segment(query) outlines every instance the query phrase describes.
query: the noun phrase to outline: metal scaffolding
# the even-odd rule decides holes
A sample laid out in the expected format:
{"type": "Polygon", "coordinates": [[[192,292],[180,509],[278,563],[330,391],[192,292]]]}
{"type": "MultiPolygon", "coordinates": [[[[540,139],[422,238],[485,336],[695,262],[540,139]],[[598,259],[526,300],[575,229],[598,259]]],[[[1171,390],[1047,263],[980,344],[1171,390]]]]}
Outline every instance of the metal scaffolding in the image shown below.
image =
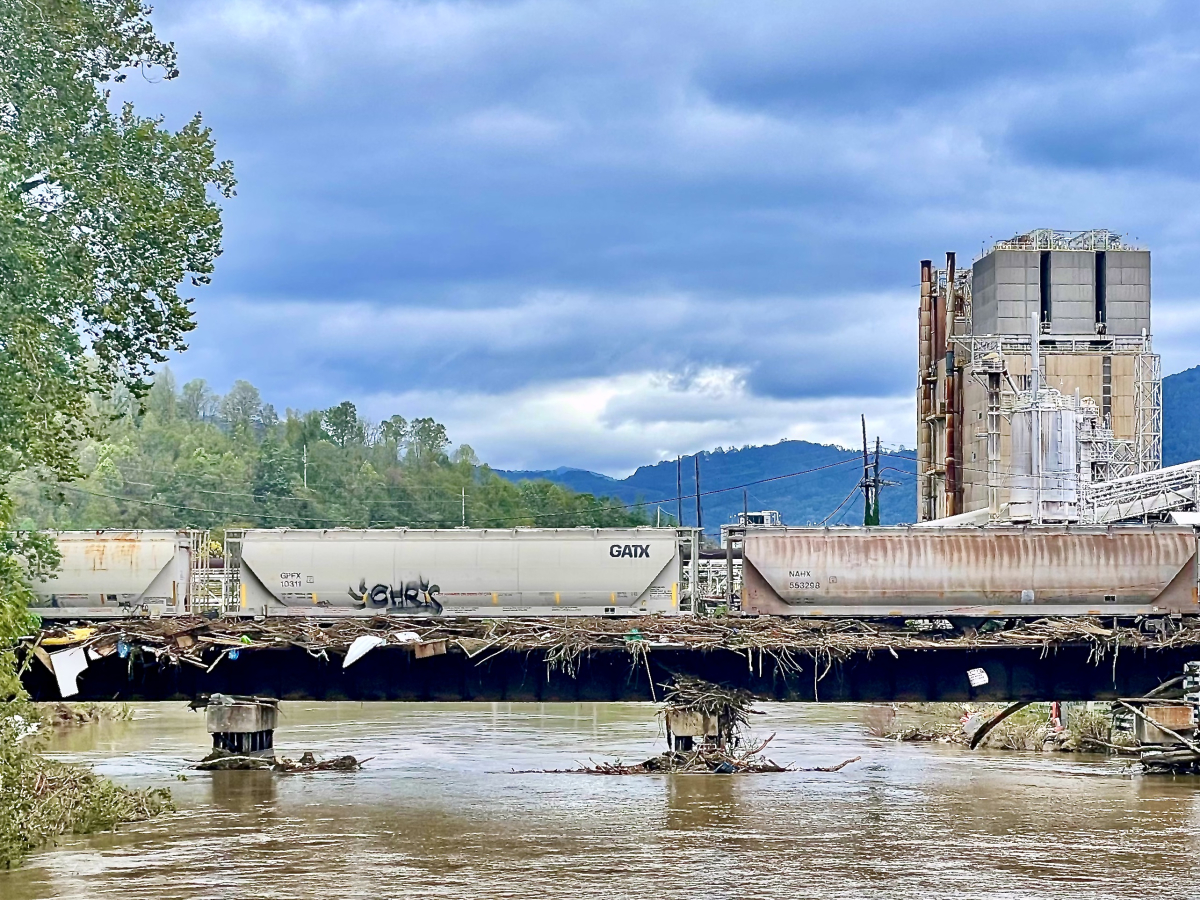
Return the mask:
{"type": "Polygon", "coordinates": [[[1079,231],[1069,231],[1043,228],[1020,234],[1008,239],[996,242],[993,249],[1017,250],[1123,250],[1138,249],[1124,242],[1119,234],[1105,229],[1098,229],[1079,231]]]}
{"type": "MultiPolygon", "coordinates": [[[[1160,469],[1162,457],[1162,389],[1161,360],[1158,355],[1150,352],[1142,352],[1135,357],[1134,395],[1135,417],[1135,436],[1137,456],[1137,471],[1143,473],[1160,469]]],[[[1145,338],[1146,351],[1150,346],[1149,338],[1145,338]]]]}

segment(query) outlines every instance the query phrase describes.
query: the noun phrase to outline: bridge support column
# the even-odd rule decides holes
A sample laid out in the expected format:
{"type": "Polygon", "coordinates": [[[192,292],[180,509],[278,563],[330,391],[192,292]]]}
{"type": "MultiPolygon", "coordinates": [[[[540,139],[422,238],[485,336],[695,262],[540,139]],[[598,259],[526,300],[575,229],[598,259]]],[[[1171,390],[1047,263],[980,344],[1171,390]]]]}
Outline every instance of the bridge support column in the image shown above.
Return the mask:
{"type": "Polygon", "coordinates": [[[278,717],[278,700],[263,698],[250,698],[234,697],[222,694],[214,694],[209,697],[206,709],[206,726],[213,739],[213,753],[274,759],[273,736],[278,717]]]}

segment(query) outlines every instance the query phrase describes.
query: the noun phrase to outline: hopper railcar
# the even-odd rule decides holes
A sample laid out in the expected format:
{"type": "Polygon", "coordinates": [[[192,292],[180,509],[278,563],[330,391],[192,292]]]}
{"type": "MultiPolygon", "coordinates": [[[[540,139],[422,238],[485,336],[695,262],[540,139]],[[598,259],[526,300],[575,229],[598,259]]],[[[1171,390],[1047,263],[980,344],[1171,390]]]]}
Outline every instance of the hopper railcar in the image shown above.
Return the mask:
{"type": "Polygon", "coordinates": [[[62,559],[52,578],[31,580],[31,585],[37,599],[34,610],[45,617],[122,616],[137,611],[179,615],[190,610],[193,575],[200,546],[199,533],[185,530],[106,530],[102,531],[52,532],[62,559]]]}
{"type": "Polygon", "coordinates": [[[742,531],[743,561],[742,611],[746,614],[821,617],[950,617],[1134,616],[1199,613],[1197,533],[1192,527],[1173,525],[1041,526],[998,525],[977,527],[757,528],[742,531]]]}
{"type": "Polygon", "coordinates": [[[483,617],[678,614],[685,539],[673,528],[530,528],[429,530],[397,529],[355,530],[258,529],[245,531],[240,538],[236,608],[264,615],[320,615],[391,614],[483,617]]]}
{"type": "MultiPolygon", "coordinates": [[[[57,578],[36,585],[41,615],[54,618],[190,613],[215,606],[229,614],[328,618],[365,615],[498,617],[679,615],[691,612],[699,553],[694,529],[639,528],[381,529],[254,529],[230,533],[224,565],[217,566],[218,602],[205,607],[200,584],[213,582],[213,571],[193,532],[83,532],[58,534],[65,562],[57,578]]],[[[1006,526],[971,527],[731,528],[729,546],[740,545],[742,584],[736,591],[742,614],[827,618],[1113,616],[1200,615],[1197,530],[1180,525],[1006,526]]]]}

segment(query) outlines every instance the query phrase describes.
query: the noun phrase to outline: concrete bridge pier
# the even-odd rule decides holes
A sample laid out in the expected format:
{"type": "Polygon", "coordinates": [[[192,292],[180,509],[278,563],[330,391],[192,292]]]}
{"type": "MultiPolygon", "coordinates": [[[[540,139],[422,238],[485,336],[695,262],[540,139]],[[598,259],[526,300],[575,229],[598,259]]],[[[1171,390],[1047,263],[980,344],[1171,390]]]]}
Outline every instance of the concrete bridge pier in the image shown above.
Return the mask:
{"type": "Polygon", "coordinates": [[[277,699],[254,697],[239,697],[217,693],[209,696],[206,711],[206,726],[213,739],[213,752],[218,755],[245,756],[274,759],[275,755],[273,740],[274,731],[277,725],[279,703],[277,699]]]}

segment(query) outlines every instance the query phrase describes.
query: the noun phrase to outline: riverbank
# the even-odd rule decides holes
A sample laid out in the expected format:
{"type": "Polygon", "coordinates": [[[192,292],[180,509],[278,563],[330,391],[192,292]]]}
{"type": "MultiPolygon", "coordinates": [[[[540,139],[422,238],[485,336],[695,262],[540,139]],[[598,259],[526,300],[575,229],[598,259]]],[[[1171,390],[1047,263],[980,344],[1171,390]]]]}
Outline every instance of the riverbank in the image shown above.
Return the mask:
{"type": "MultiPolygon", "coordinates": [[[[1113,734],[1111,713],[1106,709],[1089,709],[1085,703],[1073,704],[1062,722],[1053,721],[1050,703],[1032,703],[1006,718],[988,732],[980,743],[981,747],[1008,751],[1073,752],[1108,754],[1125,749],[1134,754],[1134,745],[1123,736],[1113,734]]],[[[1003,711],[1006,704],[926,703],[871,707],[864,714],[864,725],[870,734],[903,743],[930,742],[969,746],[974,729],[1003,711]]]]}
{"type": "Polygon", "coordinates": [[[0,705],[0,868],[15,868],[31,852],[49,844],[64,835],[110,831],[123,824],[145,821],[174,808],[167,788],[132,789],[118,785],[85,767],[48,759],[41,751],[54,722],[80,724],[117,719],[128,714],[94,705],[75,711],[63,703],[44,711],[20,700],[0,705]]]}

